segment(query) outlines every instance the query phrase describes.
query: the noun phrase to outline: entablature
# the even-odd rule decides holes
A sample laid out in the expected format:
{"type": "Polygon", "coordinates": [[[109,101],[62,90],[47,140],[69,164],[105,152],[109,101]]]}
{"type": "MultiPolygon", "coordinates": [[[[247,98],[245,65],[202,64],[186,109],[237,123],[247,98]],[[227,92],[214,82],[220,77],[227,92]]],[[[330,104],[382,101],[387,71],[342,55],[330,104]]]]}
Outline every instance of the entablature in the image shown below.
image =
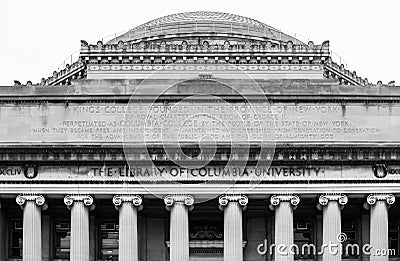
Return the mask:
{"type": "Polygon", "coordinates": [[[380,103],[398,103],[400,99],[400,88],[388,86],[361,86],[339,85],[333,80],[308,80],[304,79],[266,80],[259,79],[249,80],[220,79],[216,78],[205,79],[200,75],[192,79],[140,79],[118,80],[74,80],[71,85],[60,86],[56,87],[47,85],[23,86],[1,86],[0,91],[0,102],[15,102],[67,102],[71,101],[82,102],[128,102],[130,98],[154,100],[155,96],[160,100],[178,101],[196,94],[204,94],[205,90],[209,90],[212,95],[217,96],[229,101],[238,100],[243,100],[243,94],[249,99],[259,99],[259,94],[253,95],[250,88],[257,86],[263,91],[267,99],[272,102],[310,102],[314,103],[325,102],[337,102],[345,104],[351,102],[360,103],[369,103],[373,102],[380,103]],[[157,90],[162,90],[163,86],[170,86],[168,94],[160,94],[157,90]],[[224,89],[222,85],[232,86],[240,91],[242,95],[232,93],[233,87],[224,89]],[[152,92],[140,93],[134,92],[139,86],[145,90],[149,88],[152,92]],[[209,86],[205,89],[204,81],[210,81],[209,86]]]}
{"type": "Polygon", "coordinates": [[[89,145],[61,145],[57,144],[44,146],[31,144],[30,146],[16,145],[7,145],[2,144],[0,148],[0,164],[43,162],[54,164],[65,164],[81,162],[102,163],[107,162],[124,163],[127,159],[131,162],[137,162],[137,163],[149,161],[161,164],[168,164],[174,161],[190,164],[191,162],[208,161],[212,164],[223,164],[233,160],[239,163],[246,163],[253,164],[259,161],[269,161],[278,164],[283,163],[291,165],[302,164],[347,164],[351,165],[377,163],[391,163],[400,161],[400,144],[371,144],[365,145],[358,143],[350,143],[339,146],[336,144],[304,144],[300,145],[288,144],[277,144],[276,148],[272,147],[267,149],[268,151],[262,159],[260,156],[260,147],[256,145],[247,148],[243,147],[218,146],[214,155],[203,154],[206,156],[198,157],[202,152],[197,145],[187,145],[181,148],[168,148],[168,154],[163,146],[157,145],[142,147],[129,148],[129,156],[126,156],[126,152],[121,145],[105,145],[101,146],[89,145]],[[183,158],[181,149],[187,157],[183,158]]]}

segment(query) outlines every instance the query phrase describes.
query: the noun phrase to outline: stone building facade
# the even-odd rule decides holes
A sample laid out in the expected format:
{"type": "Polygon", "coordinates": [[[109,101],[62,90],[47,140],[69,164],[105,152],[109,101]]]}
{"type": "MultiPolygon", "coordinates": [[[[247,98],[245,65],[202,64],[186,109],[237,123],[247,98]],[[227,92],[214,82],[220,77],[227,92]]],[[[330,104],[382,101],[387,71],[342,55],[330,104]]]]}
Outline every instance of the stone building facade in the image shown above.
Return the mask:
{"type": "Polygon", "coordinates": [[[395,201],[400,194],[400,151],[399,142],[400,92],[397,87],[376,85],[332,61],[328,41],[318,44],[303,42],[259,21],[231,14],[208,12],[189,12],[159,18],[137,27],[109,41],[92,44],[82,41],[79,60],[36,85],[4,86],[0,88],[0,260],[131,260],[154,261],[223,260],[227,261],[286,260],[398,260],[400,248],[400,208],[395,201]]]}

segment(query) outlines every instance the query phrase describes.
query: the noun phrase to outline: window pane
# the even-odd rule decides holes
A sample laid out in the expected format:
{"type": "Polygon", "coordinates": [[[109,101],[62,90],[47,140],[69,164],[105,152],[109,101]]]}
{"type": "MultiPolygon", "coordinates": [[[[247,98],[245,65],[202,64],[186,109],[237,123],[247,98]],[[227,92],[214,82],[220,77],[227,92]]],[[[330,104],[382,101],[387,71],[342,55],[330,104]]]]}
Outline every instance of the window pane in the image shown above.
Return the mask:
{"type": "Polygon", "coordinates": [[[346,233],[347,239],[342,245],[342,257],[345,258],[357,258],[359,254],[357,249],[350,246],[354,245],[358,245],[357,229],[358,227],[358,219],[353,217],[343,217],[342,215],[342,233],[346,233]]]}
{"type": "Polygon", "coordinates": [[[295,255],[295,259],[309,259],[313,258],[314,254],[314,249],[309,247],[310,246],[315,244],[313,236],[314,231],[313,227],[313,223],[312,221],[304,220],[298,220],[294,222],[294,242],[298,247],[299,252],[295,255]]]}
{"type": "Polygon", "coordinates": [[[11,251],[10,252],[11,258],[22,258],[22,253],[23,235],[22,224],[22,220],[11,220],[10,240],[11,251]]]}
{"type": "Polygon", "coordinates": [[[70,252],[70,225],[68,221],[64,221],[66,222],[55,222],[55,258],[58,259],[62,259],[69,260],[70,252]]]}
{"type": "Polygon", "coordinates": [[[119,228],[117,222],[100,222],[100,259],[103,260],[118,260],[118,232],[119,228]]]}
{"type": "Polygon", "coordinates": [[[389,248],[395,250],[395,256],[398,256],[399,250],[399,229],[398,222],[394,221],[393,222],[389,222],[389,248]]]}

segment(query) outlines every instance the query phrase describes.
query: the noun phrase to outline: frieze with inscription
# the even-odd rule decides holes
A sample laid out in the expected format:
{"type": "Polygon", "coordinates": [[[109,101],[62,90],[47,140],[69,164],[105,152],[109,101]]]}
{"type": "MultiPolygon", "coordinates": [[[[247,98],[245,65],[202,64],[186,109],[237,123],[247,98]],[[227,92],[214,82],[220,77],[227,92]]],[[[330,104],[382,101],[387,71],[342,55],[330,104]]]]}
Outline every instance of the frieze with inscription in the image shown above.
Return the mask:
{"type": "Polygon", "coordinates": [[[176,166],[154,166],[148,164],[146,165],[139,165],[134,168],[130,168],[126,165],[97,165],[91,166],[85,165],[63,166],[37,166],[37,172],[33,176],[28,173],[26,166],[0,166],[0,180],[5,181],[31,180],[68,181],[102,181],[109,180],[132,181],[233,181],[239,180],[246,181],[292,181],[329,180],[400,180],[400,166],[394,165],[387,166],[382,164],[357,166],[271,166],[268,168],[249,166],[232,166],[228,167],[218,166],[208,166],[190,169],[176,166]]]}
{"type": "Polygon", "coordinates": [[[135,142],[145,141],[150,142],[166,142],[178,140],[184,142],[198,141],[205,133],[218,142],[224,142],[232,140],[238,142],[243,141],[258,142],[262,140],[275,140],[279,142],[330,142],[339,141],[348,142],[353,141],[358,142],[388,141],[392,142],[400,139],[400,106],[394,105],[351,105],[343,106],[336,104],[306,105],[288,105],[256,106],[257,115],[251,112],[253,108],[243,102],[231,106],[224,104],[187,102],[176,105],[157,104],[153,105],[147,104],[130,105],[120,104],[70,104],[66,106],[58,104],[38,105],[2,105],[0,121],[0,142],[36,143],[86,142],[95,143],[114,142],[119,143],[124,141],[135,142]],[[217,118],[218,122],[211,119],[217,118]]]}

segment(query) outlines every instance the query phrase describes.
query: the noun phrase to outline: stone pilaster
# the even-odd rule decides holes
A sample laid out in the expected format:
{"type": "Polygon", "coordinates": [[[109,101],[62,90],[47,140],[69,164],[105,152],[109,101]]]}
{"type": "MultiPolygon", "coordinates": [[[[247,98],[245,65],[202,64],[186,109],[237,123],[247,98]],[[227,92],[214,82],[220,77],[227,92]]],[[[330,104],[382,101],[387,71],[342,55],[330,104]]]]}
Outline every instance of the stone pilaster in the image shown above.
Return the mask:
{"type": "Polygon", "coordinates": [[[193,209],[194,199],[191,195],[168,195],[163,199],[167,209],[170,210],[170,261],[189,261],[189,223],[188,212],[192,207],[193,209]]]}
{"type": "Polygon", "coordinates": [[[20,205],[23,210],[23,248],[22,261],[42,261],[42,248],[41,213],[42,207],[45,206],[45,198],[41,195],[17,195],[16,200],[17,204],[20,205]]]}
{"type": "Polygon", "coordinates": [[[142,198],[137,195],[117,195],[113,197],[113,202],[116,207],[119,211],[119,261],[138,261],[138,216],[137,212],[142,208],[142,198]]]}
{"type": "Polygon", "coordinates": [[[291,247],[294,243],[293,220],[293,211],[300,202],[300,198],[296,195],[273,195],[270,200],[271,206],[275,211],[275,246],[276,244],[274,255],[275,253],[275,261],[294,261],[294,256],[291,252],[291,247]]]}
{"type": "Polygon", "coordinates": [[[389,247],[388,236],[388,209],[390,205],[394,204],[395,200],[394,195],[390,194],[372,194],[367,197],[367,202],[370,207],[370,244],[372,248],[370,251],[372,253],[370,256],[370,261],[389,261],[389,255],[377,255],[373,254],[376,250],[380,251],[383,250],[387,251],[389,247]]]}
{"type": "Polygon", "coordinates": [[[329,251],[323,251],[323,261],[340,261],[342,254],[341,225],[341,210],[348,201],[347,195],[335,194],[326,194],[319,197],[319,204],[323,211],[323,244],[329,245],[333,245],[338,246],[329,251]]]}
{"type": "Polygon", "coordinates": [[[93,198],[89,195],[68,195],[64,197],[64,202],[71,211],[71,227],[70,250],[70,260],[79,261],[89,261],[89,209],[94,207],[93,202],[93,198]]]}
{"type": "Polygon", "coordinates": [[[224,212],[224,261],[243,261],[243,235],[242,218],[242,214],[243,208],[245,208],[248,202],[247,196],[241,195],[224,195],[219,198],[219,205],[223,208],[224,212]]]}

